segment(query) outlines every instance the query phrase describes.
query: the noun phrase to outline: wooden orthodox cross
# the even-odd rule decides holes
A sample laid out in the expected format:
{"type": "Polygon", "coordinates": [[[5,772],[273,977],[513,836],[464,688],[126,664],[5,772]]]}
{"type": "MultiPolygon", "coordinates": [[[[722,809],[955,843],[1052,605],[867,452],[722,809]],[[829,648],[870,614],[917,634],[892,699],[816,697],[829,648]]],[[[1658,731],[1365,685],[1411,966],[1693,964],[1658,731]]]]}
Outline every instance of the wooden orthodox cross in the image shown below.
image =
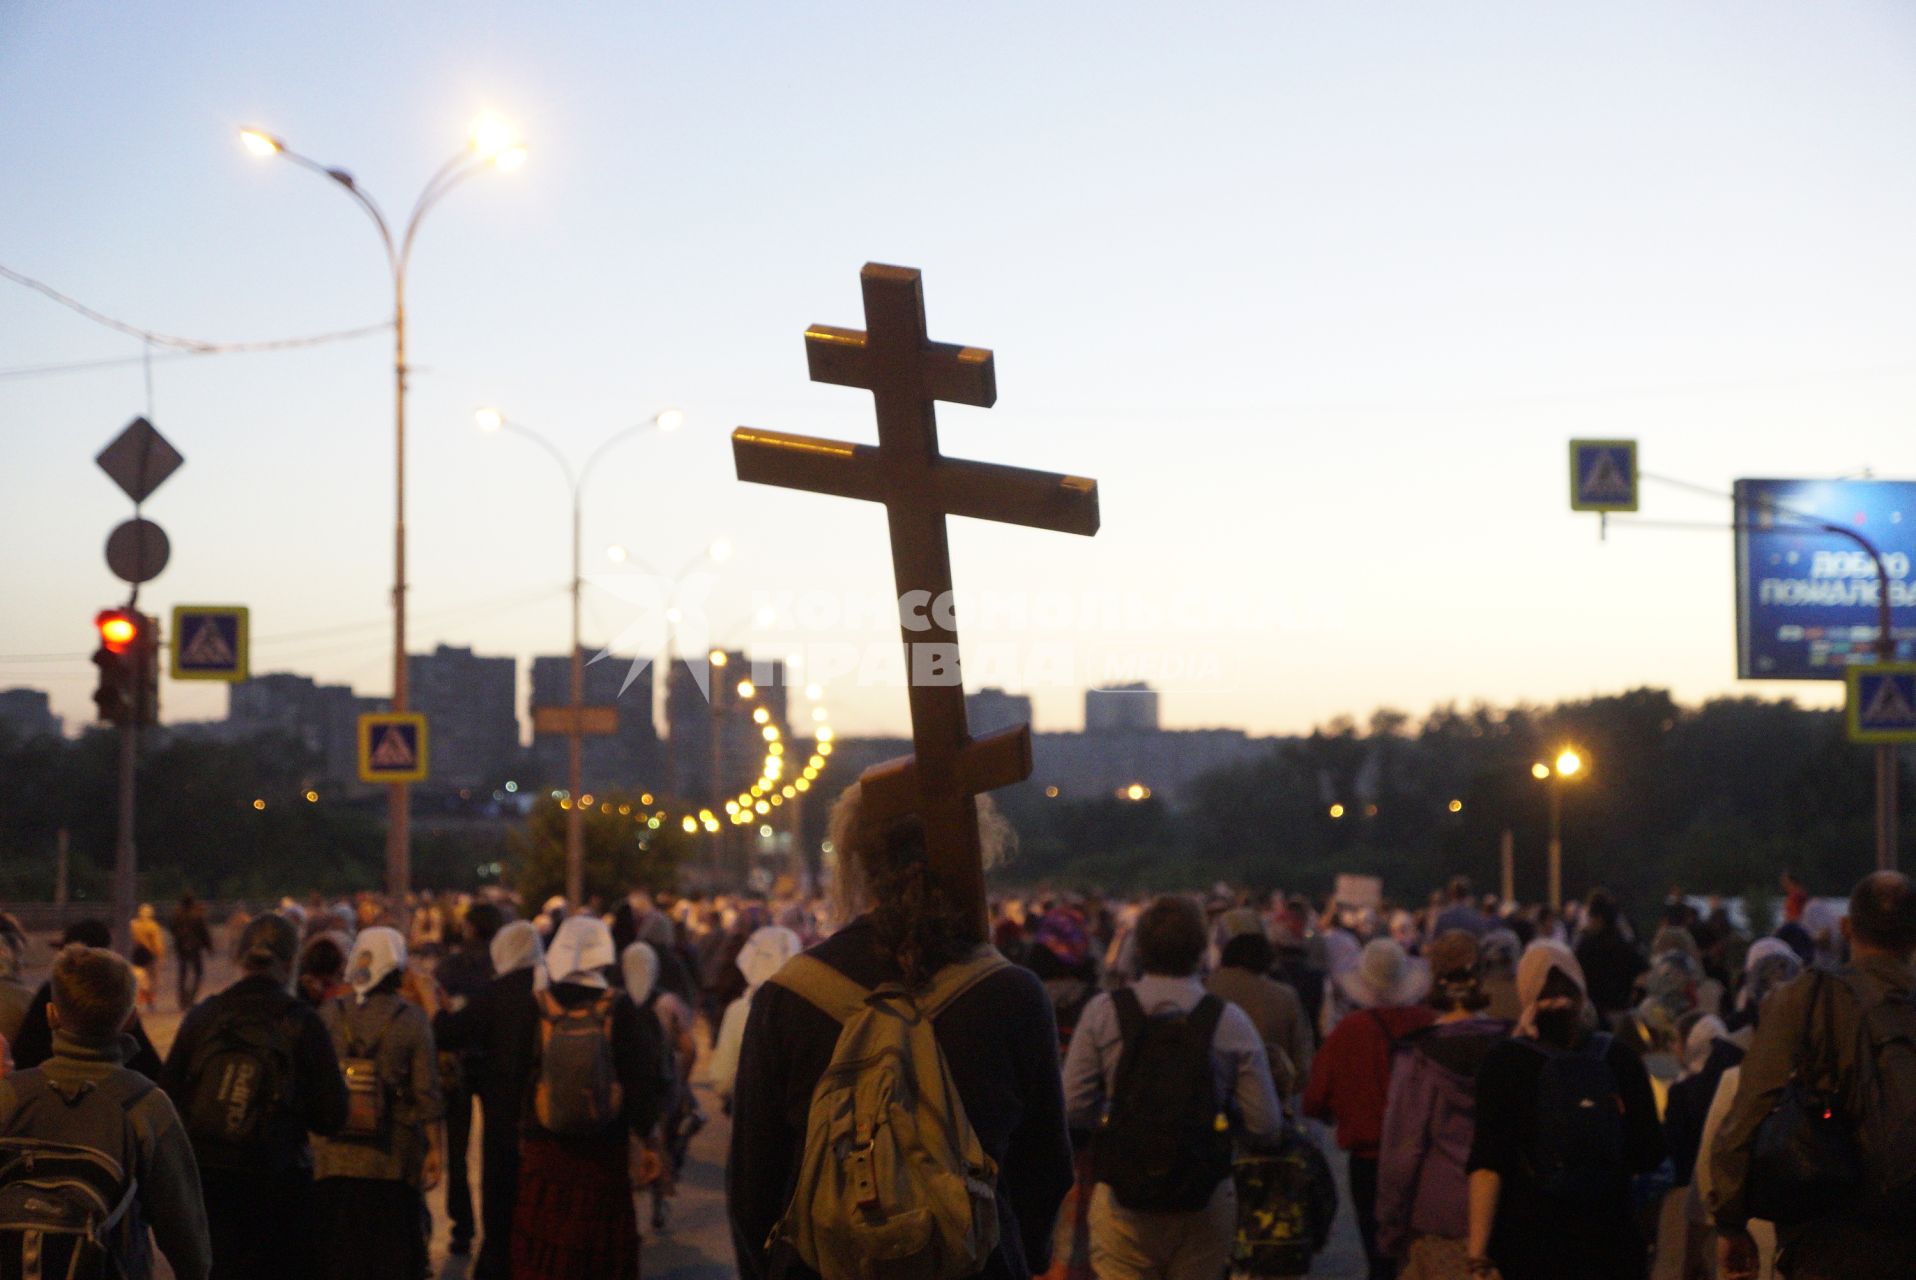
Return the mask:
{"type": "Polygon", "coordinates": [[[967,729],[945,516],[959,515],[1092,536],[1099,527],[1096,482],[1090,479],[946,458],[939,452],[934,404],[937,400],[990,408],[996,397],[992,352],[928,340],[920,271],[868,263],[861,274],[866,331],[813,325],[805,336],[811,380],[869,390],[874,397],[879,439],[877,447],[743,428],[732,435],[739,479],[884,503],[887,513],[906,664],[915,755],[875,766],[862,776],[862,821],[879,827],[913,812],[924,821],[930,868],[983,930],[986,922],[982,858],[973,796],[1027,779],[1032,769],[1030,728],[1024,724],[974,740],[967,729]]]}

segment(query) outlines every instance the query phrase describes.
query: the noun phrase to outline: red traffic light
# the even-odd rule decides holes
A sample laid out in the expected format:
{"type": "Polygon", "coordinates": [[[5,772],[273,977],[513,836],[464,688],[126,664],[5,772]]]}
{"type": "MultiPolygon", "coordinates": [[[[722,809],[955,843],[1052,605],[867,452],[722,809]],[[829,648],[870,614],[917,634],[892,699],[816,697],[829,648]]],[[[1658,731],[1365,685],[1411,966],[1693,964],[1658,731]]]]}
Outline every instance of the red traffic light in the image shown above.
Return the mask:
{"type": "Polygon", "coordinates": [[[140,620],[136,614],[125,610],[105,610],[96,615],[96,627],[99,633],[102,646],[109,652],[116,654],[125,653],[140,637],[140,620]]]}

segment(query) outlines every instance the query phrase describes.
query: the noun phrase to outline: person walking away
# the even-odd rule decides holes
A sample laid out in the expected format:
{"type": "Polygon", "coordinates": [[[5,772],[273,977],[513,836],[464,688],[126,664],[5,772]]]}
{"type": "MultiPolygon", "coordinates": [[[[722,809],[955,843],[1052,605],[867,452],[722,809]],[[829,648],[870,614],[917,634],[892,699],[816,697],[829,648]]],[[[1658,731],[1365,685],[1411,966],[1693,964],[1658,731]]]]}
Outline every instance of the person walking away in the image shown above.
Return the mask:
{"type": "Polygon", "coordinates": [[[1642,1280],[1648,1273],[1647,1244],[1639,1228],[1631,1193],[1631,1177],[1654,1170],[1665,1158],[1664,1141],[1647,1075],[1639,1057],[1605,1032],[1596,1032],[1582,971],[1574,954],[1558,943],[1539,940],[1527,950],[1519,965],[1518,989],[1525,1008],[1514,1037],[1494,1047],[1476,1077],[1476,1129],[1469,1160],[1469,1267],[1472,1277],[1501,1275],[1511,1280],[1642,1280]]]}
{"type": "Polygon", "coordinates": [[[479,1068],[473,1084],[482,1112],[481,1219],[480,1249],[472,1270],[475,1280],[504,1280],[511,1275],[511,1236],[518,1189],[520,1132],[529,1082],[537,1065],[540,1012],[535,992],[545,984],[543,943],[535,925],[524,920],[505,924],[491,942],[490,955],[495,977],[477,997],[435,1019],[434,1030],[438,1045],[472,1054],[479,1068]]]}
{"type": "MultiPolygon", "coordinates": [[[[54,1055],[54,1035],[50,1015],[52,985],[50,977],[34,993],[29,1002],[16,1039],[10,1043],[15,1068],[21,1070],[40,1066],[54,1055]]],[[[123,1031],[132,1038],[135,1046],[123,1064],[156,1083],[161,1075],[162,1063],[135,1011],[123,1031]]],[[[104,921],[89,918],[75,922],[64,931],[59,942],[62,950],[76,943],[97,949],[112,949],[111,931],[104,921]]]]}
{"type": "Polygon", "coordinates": [[[1582,973],[1588,975],[1589,998],[1606,1030],[1614,1018],[1633,1007],[1637,977],[1649,968],[1640,951],[1623,935],[1617,903],[1604,890],[1592,890],[1587,902],[1585,926],[1575,948],[1575,955],[1582,973]]]}
{"type": "Polygon", "coordinates": [[[753,997],[760,986],[803,949],[797,934],[788,928],[768,924],[755,930],[738,953],[735,963],[746,984],[744,992],[726,1006],[716,1037],[708,1072],[711,1086],[726,1113],[730,1114],[741,1046],[753,997]]]}
{"type": "Polygon", "coordinates": [[[667,1080],[660,1106],[661,1117],[656,1133],[648,1138],[633,1137],[634,1163],[634,1186],[651,1194],[653,1206],[651,1224],[655,1231],[663,1230],[692,1137],[705,1124],[690,1083],[697,1056],[694,1013],[680,998],[659,984],[660,956],[651,944],[636,940],[621,952],[620,967],[627,995],[641,1012],[656,1022],[661,1038],[667,1080]]]}
{"type": "Polygon", "coordinates": [[[138,1005],[151,1013],[157,1006],[157,977],[167,951],[165,931],[158,920],[155,910],[150,904],[141,904],[130,926],[132,966],[138,983],[138,1005]]]}
{"type": "MultiPolygon", "coordinates": [[[[468,1161],[471,1139],[474,1100],[473,1083],[479,1068],[476,1051],[438,1046],[442,1096],[446,1113],[446,1204],[450,1227],[449,1252],[455,1256],[468,1256],[477,1229],[468,1161]]],[[[459,945],[443,958],[433,974],[451,1007],[463,1007],[484,991],[494,976],[489,948],[504,923],[502,910],[488,902],[477,902],[467,908],[459,935],[459,945]]]]}
{"type": "Polygon", "coordinates": [[[425,1193],[437,1186],[444,1167],[442,1108],[435,1045],[425,1013],[398,994],[408,956],[403,936],[391,927],[375,926],[359,933],[348,961],[349,994],[332,1000],[319,1010],[344,1073],[348,1097],[347,1118],[336,1134],[315,1141],[316,1272],[320,1280],[419,1280],[427,1266],[425,1193]]]}
{"type": "Polygon", "coordinates": [[[347,1094],[331,1038],[318,1014],[291,994],[292,969],[297,952],[297,931],[286,919],[273,914],[256,919],[239,938],[238,959],[243,976],[230,987],[189,1010],[167,1058],[160,1082],[183,1119],[197,1159],[212,1241],[214,1280],[310,1280],[313,1254],[313,1164],[308,1132],[332,1136],[346,1120],[347,1094]]]}
{"type": "Polygon", "coordinates": [[[9,931],[0,932],[0,1043],[11,1045],[18,1038],[33,999],[33,990],[18,980],[23,960],[24,938],[9,931]]]}
{"type": "Polygon", "coordinates": [[[1473,887],[1469,878],[1461,875],[1453,878],[1447,886],[1447,905],[1436,915],[1432,931],[1433,937],[1454,931],[1464,931],[1479,939],[1493,928],[1493,922],[1478,906],[1473,899],[1473,887]]]}
{"type": "Polygon", "coordinates": [[[1207,991],[1244,1010],[1262,1037],[1279,1099],[1292,1099],[1310,1075],[1313,1040],[1307,1015],[1295,989],[1269,976],[1277,956],[1258,914],[1248,909],[1236,909],[1223,916],[1228,936],[1223,946],[1218,969],[1204,980],[1207,991]]]}
{"type": "Polygon", "coordinates": [[[1715,1138],[1710,1199],[1719,1234],[1720,1271],[1727,1280],[1754,1275],[1758,1250],[1745,1225],[1753,1211],[1751,1156],[1756,1136],[1802,1063],[1812,1088],[1826,1079],[1833,1082],[1833,1113],[1856,1139],[1863,1175],[1853,1192],[1808,1220],[1779,1224],[1779,1272],[1793,1280],[1869,1280],[1907,1274],[1916,1244],[1916,1168],[1910,1151],[1916,1142],[1916,975],[1910,964],[1916,949],[1916,888],[1900,873],[1878,871],[1858,883],[1841,929],[1849,943],[1852,963],[1833,971],[1812,971],[1776,991],[1762,1010],[1728,1117],[1715,1138]]]}
{"type": "Polygon", "coordinates": [[[1362,950],[1357,964],[1335,980],[1340,996],[1352,1009],[1334,1027],[1315,1057],[1303,1101],[1304,1114],[1336,1125],[1336,1143],[1348,1153],[1348,1185],[1370,1276],[1387,1280],[1395,1274],[1396,1262],[1378,1247],[1375,1211],[1382,1132],[1393,1067],[1392,1056],[1402,1038],[1434,1021],[1435,1013],[1421,1002],[1431,987],[1429,966],[1412,962],[1399,944],[1387,938],[1370,941],[1362,950]]]}
{"type": "Polygon", "coordinates": [[[617,961],[609,929],[597,917],[581,914],[565,920],[545,958],[550,987],[537,993],[540,1020],[537,1066],[530,1081],[532,1104],[525,1118],[511,1246],[512,1280],[638,1280],[639,1242],[630,1175],[629,1135],[647,1136],[659,1118],[665,1073],[663,1045],[657,1022],[642,1015],[623,992],[611,986],[609,975],[617,961]]]}
{"type": "MultiPolygon", "coordinates": [[[[972,1275],[993,1280],[1022,1280],[1047,1267],[1056,1212],[1073,1179],[1054,1027],[1048,999],[1035,975],[1007,963],[977,937],[977,925],[927,870],[924,828],[916,816],[883,823],[864,819],[862,789],[855,783],[835,803],[829,827],[840,864],[834,885],[839,919],[851,921],[762,986],[753,1000],[741,1047],[726,1184],[735,1251],[742,1280],[819,1275],[820,1243],[858,1238],[865,1223],[898,1230],[917,1212],[931,1209],[932,1237],[953,1249],[947,1265],[932,1265],[921,1254],[897,1260],[897,1275],[972,1275]],[[925,1087],[864,1118],[892,1156],[909,1157],[912,1177],[879,1185],[877,1208],[857,1221],[832,1206],[850,1207],[839,1171],[856,1172],[860,1164],[832,1159],[853,1137],[813,1127],[814,1102],[851,1104],[840,1084],[862,1078],[856,1070],[826,1077],[846,1036],[855,1050],[864,1036],[890,1047],[925,1087]],[[915,1175],[935,1173],[946,1193],[932,1199],[915,1175]]],[[[988,865],[1004,847],[1008,830],[988,801],[977,805],[988,865]]]]}
{"type": "Polygon", "coordinates": [[[191,1143],[169,1099],[149,1079],[122,1066],[133,1045],[123,1031],[133,1017],[136,984],[127,961],[107,950],[71,943],[55,959],[50,981],[53,1054],[43,1065],[0,1079],[0,1275],[146,1280],[154,1274],[148,1227],[177,1280],[207,1280],[212,1262],[205,1208],[191,1143]]]}
{"type": "Polygon", "coordinates": [[[1134,985],[1095,997],[1079,1022],[1065,1065],[1066,1108],[1074,1130],[1091,1130],[1095,1181],[1089,1213],[1091,1264],[1099,1280],[1214,1280],[1230,1263],[1237,1225],[1237,1196],[1231,1173],[1234,1134],[1256,1143],[1279,1138],[1284,1122],[1262,1037],[1244,1010],[1206,991],[1197,974],[1208,943],[1207,921],[1195,901],[1183,896],[1158,897],[1140,916],[1133,935],[1142,975],[1134,985]]]}
{"type": "Polygon", "coordinates": [[[1516,992],[1515,976],[1523,945],[1517,934],[1509,928],[1498,927],[1483,936],[1480,946],[1481,985],[1489,1000],[1483,1015],[1504,1021],[1514,1026],[1522,1011],[1516,992]]]}
{"type": "MultiPolygon", "coordinates": [[[[1023,965],[1040,979],[1050,1002],[1060,1041],[1060,1059],[1067,1053],[1081,1015],[1100,991],[1098,963],[1103,947],[1096,948],[1083,911],[1072,902],[1050,906],[1033,922],[1033,935],[1023,947],[1023,965]]],[[[1091,1280],[1089,1209],[1095,1181],[1088,1134],[1083,1141],[1075,1141],[1074,1185],[1061,1208],[1052,1248],[1052,1266],[1045,1272],[1046,1280],[1091,1280]]]]}
{"type": "Polygon", "coordinates": [[[1466,1167],[1475,1131],[1476,1077],[1491,1050],[1509,1036],[1512,1024],[1484,1015],[1492,998],[1484,988],[1478,939],[1467,931],[1455,930],[1440,935],[1426,952],[1434,982],[1426,1003],[1437,1013],[1436,1023],[1405,1035],[1395,1056],[1380,1143],[1376,1216],[1379,1251],[1405,1260],[1402,1280],[1465,1280],[1468,1230],[1466,1167]]]}
{"type": "Polygon", "coordinates": [[[179,1007],[183,1013],[194,1006],[204,978],[205,955],[212,949],[212,940],[205,910],[192,893],[183,895],[170,923],[177,960],[177,991],[179,1007]]]}

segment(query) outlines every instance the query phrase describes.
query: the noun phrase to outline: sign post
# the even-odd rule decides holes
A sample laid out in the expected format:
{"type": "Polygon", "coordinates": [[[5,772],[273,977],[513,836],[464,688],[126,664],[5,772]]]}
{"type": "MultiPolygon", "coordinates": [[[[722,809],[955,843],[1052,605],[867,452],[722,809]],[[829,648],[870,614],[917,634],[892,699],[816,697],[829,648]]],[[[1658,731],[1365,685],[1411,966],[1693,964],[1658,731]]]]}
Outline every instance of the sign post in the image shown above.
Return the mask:
{"type": "Polygon", "coordinates": [[[1601,440],[1582,439],[1570,441],[1570,473],[1571,505],[1572,511],[1601,513],[1636,512],[1639,508],[1639,475],[1637,465],[1637,443],[1633,440],[1601,440]]]}
{"type": "MultiPolygon", "coordinates": [[[[135,516],[114,529],[106,545],[107,566],[132,588],[126,608],[137,607],[139,585],[160,575],[169,560],[170,546],[162,528],[140,516],[141,504],[183,464],[183,456],[143,417],[137,417],[96,456],[96,463],[132,500],[135,516]]],[[[136,778],[140,716],[134,715],[120,722],[115,857],[110,899],[113,935],[119,948],[130,952],[130,925],[137,895],[137,852],[135,842],[136,778]]],[[[157,652],[147,651],[135,660],[144,663],[157,662],[157,652]]],[[[154,674],[150,668],[142,668],[141,682],[154,674]]]]}
{"type": "Polygon", "coordinates": [[[1852,666],[1846,669],[1846,721],[1850,740],[1876,745],[1878,867],[1884,870],[1894,870],[1898,861],[1896,839],[1899,824],[1897,746],[1916,741],[1916,663],[1886,663],[1873,666],[1852,666]]]}
{"type": "Polygon", "coordinates": [[[171,675],[173,679],[239,682],[249,678],[249,650],[250,616],[247,606],[178,605],[173,609],[171,675]]]}
{"type": "Polygon", "coordinates": [[[379,784],[424,782],[428,774],[428,723],[425,714],[400,712],[363,713],[358,720],[357,730],[359,777],[362,782],[379,784]]]}

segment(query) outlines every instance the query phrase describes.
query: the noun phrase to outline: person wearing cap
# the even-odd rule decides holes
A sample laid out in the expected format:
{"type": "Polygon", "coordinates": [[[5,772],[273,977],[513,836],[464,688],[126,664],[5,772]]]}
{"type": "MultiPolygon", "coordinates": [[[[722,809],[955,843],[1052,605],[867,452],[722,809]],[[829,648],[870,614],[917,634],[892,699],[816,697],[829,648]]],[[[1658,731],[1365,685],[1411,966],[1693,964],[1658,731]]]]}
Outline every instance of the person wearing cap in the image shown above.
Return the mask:
{"type": "Polygon", "coordinates": [[[1339,997],[1351,1010],[1335,1025],[1315,1057],[1304,1097],[1304,1112],[1311,1117],[1336,1124],[1338,1145],[1349,1153],[1348,1179],[1353,1205],[1372,1277],[1394,1277],[1396,1262],[1377,1248],[1375,1211],[1379,1154],[1394,1051],[1400,1039],[1435,1020],[1433,1010],[1420,1003],[1430,987],[1430,968],[1411,959],[1400,944],[1386,937],[1368,942],[1355,964],[1333,979],[1339,997]]]}
{"type": "Polygon", "coordinates": [[[423,1195],[437,1186],[444,1170],[443,1108],[435,1042],[426,1013],[400,994],[408,957],[404,937],[392,927],[374,926],[357,935],[347,965],[348,994],[328,1002],[319,1012],[339,1057],[371,1061],[384,1115],[379,1134],[323,1137],[315,1143],[317,1264],[319,1280],[419,1280],[427,1264],[427,1214],[423,1195]]]}
{"type": "Polygon", "coordinates": [[[196,1093],[219,1085],[209,1077],[210,1060],[236,1034],[260,1033],[281,1052],[291,1074],[262,1120],[256,1139],[240,1145],[213,1134],[188,1131],[197,1159],[212,1240],[214,1280],[244,1280],[308,1276],[312,1257],[313,1161],[308,1132],[331,1135],[343,1124],[348,1100],[333,1043],[317,1013],[291,993],[299,937],[285,917],[267,915],[252,921],[240,937],[236,957],[243,975],[224,991],[191,1008],[177,1033],[159,1082],[182,1115],[194,1115],[196,1093]]]}
{"type": "Polygon", "coordinates": [[[1520,961],[1517,980],[1523,1012],[1514,1036],[1493,1048],[1476,1077],[1476,1129],[1468,1164],[1469,1228],[1466,1266],[1471,1277],[1503,1276],[1513,1280],[1641,1280],[1648,1272],[1647,1245],[1634,1213],[1630,1177],[1653,1170],[1665,1159],[1665,1144],[1650,1083],[1642,1060],[1622,1041],[1594,1029],[1596,1018],[1577,956],[1559,942],[1534,942],[1520,961]],[[1559,1085],[1550,1094],[1560,1106],[1615,1106],[1618,1116],[1620,1154],[1614,1164],[1601,1167],[1564,1166],[1557,1173],[1558,1187],[1549,1186],[1541,1172],[1541,1136],[1556,1117],[1544,1112],[1546,1073],[1554,1070],[1559,1085]],[[1584,1068],[1594,1061],[1604,1067],[1608,1102],[1564,1085],[1583,1085],[1594,1073],[1584,1068]],[[1585,1060],[1574,1072],[1561,1065],[1573,1057],[1585,1060]]]}
{"type": "Polygon", "coordinates": [[[1380,1251],[1405,1259],[1404,1280],[1447,1280],[1465,1275],[1467,1220],[1467,1163],[1475,1128],[1475,1082],[1481,1066],[1493,1048],[1510,1034],[1512,1024],[1483,1014],[1491,999],[1485,989],[1477,936],[1459,928],[1439,935],[1426,951],[1433,981],[1426,1003],[1438,1015],[1435,1023],[1404,1036],[1395,1056],[1380,1145],[1376,1215],[1380,1251]]]}

